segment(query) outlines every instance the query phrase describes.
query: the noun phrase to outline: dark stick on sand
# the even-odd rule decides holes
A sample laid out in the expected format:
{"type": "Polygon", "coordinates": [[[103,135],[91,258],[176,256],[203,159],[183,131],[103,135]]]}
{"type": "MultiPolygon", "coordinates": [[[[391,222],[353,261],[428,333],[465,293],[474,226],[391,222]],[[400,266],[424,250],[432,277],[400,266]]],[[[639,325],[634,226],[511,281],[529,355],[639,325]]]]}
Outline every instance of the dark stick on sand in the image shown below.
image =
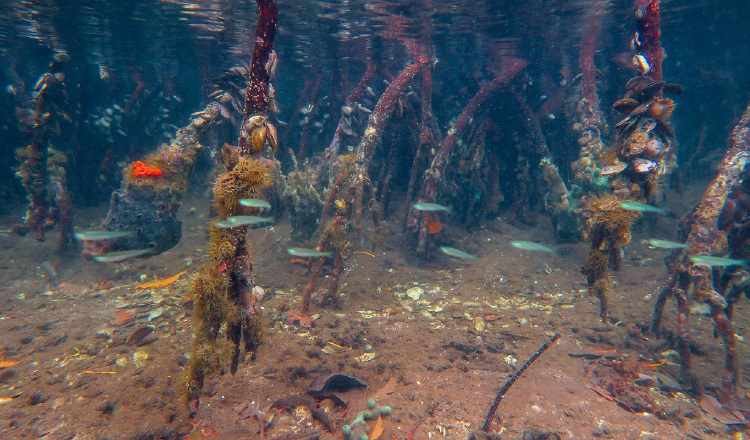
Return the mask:
{"type": "Polygon", "coordinates": [[[521,368],[512,375],[498,392],[488,412],[481,430],[486,433],[489,429],[495,413],[501,401],[510,388],[532,363],[540,356],[561,336],[559,333],[555,333],[552,337],[539,348],[521,367],[521,368]]]}

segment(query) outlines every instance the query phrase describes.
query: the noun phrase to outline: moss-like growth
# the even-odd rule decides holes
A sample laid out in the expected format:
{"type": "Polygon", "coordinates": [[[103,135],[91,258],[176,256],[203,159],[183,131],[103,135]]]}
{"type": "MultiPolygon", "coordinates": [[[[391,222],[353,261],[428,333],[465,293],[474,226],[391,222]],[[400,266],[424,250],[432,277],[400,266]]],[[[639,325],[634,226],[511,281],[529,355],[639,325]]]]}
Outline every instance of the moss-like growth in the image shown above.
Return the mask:
{"type": "MultiPolygon", "coordinates": [[[[224,229],[211,226],[209,252],[213,261],[208,263],[196,274],[193,283],[195,330],[190,362],[184,383],[187,402],[198,402],[205,378],[227,369],[234,373],[238,366],[242,340],[246,352],[253,353],[259,344],[261,336],[261,324],[257,302],[261,299],[252,286],[251,244],[246,241],[245,228],[232,228],[224,229]]],[[[261,161],[252,158],[227,155],[235,166],[217,178],[214,188],[214,204],[221,219],[248,211],[238,203],[242,198],[259,198],[273,183],[272,175],[261,161]]],[[[224,151],[235,147],[225,146],[224,151]]]]}
{"type": "Polygon", "coordinates": [[[232,319],[237,313],[232,303],[228,298],[227,293],[230,284],[227,276],[220,273],[214,265],[206,264],[195,276],[193,282],[194,314],[197,325],[196,335],[207,333],[217,333],[219,324],[232,319]],[[210,329],[204,328],[209,324],[216,328],[210,329]]]}
{"type": "Polygon", "coordinates": [[[178,199],[188,186],[190,174],[196,159],[197,153],[202,147],[189,133],[181,133],[185,136],[180,137],[178,131],[178,137],[169,144],[162,144],[158,149],[141,160],[150,167],[162,170],[162,175],[155,177],[135,177],[133,172],[135,168],[134,163],[129,164],[123,171],[123,179],[125,183],[141,187],[147,186],[158,192],[170,190],[178,199]]]}
{"type": "Polygon", "coordinates": [[[631,224],[641,215],[636,211],[623,209],[620,205],[624,200],[615,195],[591,196],[586,200],[580,212],[587,218],[584,238],[592,241],[592,248],[603,250],[613,243],[620,245],[625,245],[629,243],[631,238],[630,230],[631,224]]]}
{"type": "Polygon", "coordinates": [[[200,398],[205,378],[209,377],[221,371],[223,366],[228,365],[230,360],[234,355],[236,348],[232,342],[226,339],[209,342],[205,340],[199,340],[196,338],[193,342],[190,361],[183,377],[182,382],[184,389],[184,394],[186,401],[196,401],[200,398]]]}
{"type": "Polygon", "coordinates": [[[606,299],[611,283],[610,271],[618,271],[622,264],[622,247],[630,242],[631,238],[630,228],[633,222],[640,216],[639,212],[623,209],[621,204],[624,200],[614,195],[608,194],[599,196],[591,196],[584,200],[584,204],[580,211],[583,216],[587,218],[584,239],[591,240],[591,247],[587,260],[581,269],[581,273],[587,276],[589,294],[597,296],[600,301],[600,313],[602,320],[606,322],[608,315],[606,299]]]}
{"type": "Polygon", "coordinates": [[[234,215],[238,215],[241,211],[240,200],[246,198],[260,198],[265,190],[273,184],[273,178],[267,167],[262,163],[255,159],[243,157],[239,159],[236,166],[230,171],[220,176],[216,181],[213,188],[214,196],[214,205],[220,217],[225,218],[234,215]]]}

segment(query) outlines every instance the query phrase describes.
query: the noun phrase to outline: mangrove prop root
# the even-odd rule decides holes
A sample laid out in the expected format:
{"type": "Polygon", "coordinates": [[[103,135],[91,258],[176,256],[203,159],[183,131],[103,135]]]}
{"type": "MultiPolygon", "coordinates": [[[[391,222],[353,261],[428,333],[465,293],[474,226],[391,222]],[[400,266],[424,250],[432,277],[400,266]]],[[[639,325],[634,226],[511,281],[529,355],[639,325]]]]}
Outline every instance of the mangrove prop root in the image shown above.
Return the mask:
{"type": "Polygon", "coordinates": [[[616,196],[604,194],[600,196],[590,195],[584,199],[583,207],[578,211],[586,220],[584,239],[591,240],[591,245],[586,262],[581,269],[581,273],[587,276],[589,295],[596,296],[600,301],[600,315],[603,323],[607,323],[608,319],[607,296],[611,282],[611,272],[618,271],[622,264],[622,246],[627,245],[631,239],[630,229],[634,221],[639,217],[639,213],[623,209],[619,204],[624,200],[616,196]]]}
{"type": "Polygon", "coordinates": [[[133,172],[133,164],[125,168],[120,188],[113,192],[106,218],[102,221],[100,228],[109,230],[132,231],[136,232],[133,236],[108,241],[105,248],[95,243],[85,242],[82,256],[86,259],[90,259],[98,253],[117,250],[150,248],[155,254],[164,252],[175,246],[181,238],[181,222],[177,216],[182,196],[187,188],[199,151],[202,147],[198,140],[201,134],[209,131],[225,118],[222,115],[222,105],[215,99],[193,117],[189,124],[179,129],[170,143],[164,144],[155,152],[143,158],[143,162],[162,171],[162,175],[155,177],[134,177],[133,172]]]}
{"type": "Polygon", "coordinates": [[[82,254],[85,259],[90,259],[98,253],[116,250],[149,248],[156,254],[166,251],[176,245],[181,238],[181,223],[177,215],[183,194],[186,189],[201,146],[199,140],[204,133],[215,134],[212,129],[222,121],[232,117],[229,107],[240,113],[240,106],[245,100],[246,69],[242,67],[233,67],[214,80],[215,91],[209,96],[212,100],[202,110],[191,115],[190,122],[176,132],[173,140],[168,144],[164,143],[154,152],[141,160],[149,166],[159,170],[161,175],[154,177],[135,177],[135,163],[125,168],[120,188],[113,192],[108,213],[100,228],[108,230],[131,231],[135,234],[129,237],[106,241],[85,241],[82,254]]]}
{"type": "Polygon", "coordinates": [[[738,367],[734,347],[732,323],[726,316],[727,301],[717,290],[717,282],[711,269],[694,263],[689,259],[690,255],[715,255],[727,252],[726,238],[723,232],[718,229],[718,220],[720,212],[726,201],[730,191],[740,180],[743,169],[750,158],[750,104],[730,136],[729,147],[719,168],[717,175],[693,210],[685,215],[680,222],[680,235],[690,248],[673,252],[667,261],[670,275],[666,283],[659,288],[651,325],[651,330],[654,334],[659,335],[664,306],[671,295],[677,299],[678,319],[678,332],[682,374],[690,381],[695,391],[702,391],[696,377],[690,370],[691,363],[689,345],[690,332],[688,322],[689,310],[686,293],[693,287],[695,299],[710,304],[715,325],[725,344],[725,379],[722,392],[725,396],[733,394],[738,374],[738,367]]]}
{"type": "MultiPolygon", "coordinates": [[[[370,59],[366,59],[366,71],[355,88],[345,100],[345,105],[350,107],[363,99],[367,86],[372,80],[375,74],[375,64],[370,59]]],[[[342,115],[340,118],[332,140],[328,147],[325,149],[324,158],[331,163],[339,153],[341,144],[341,138],[347,125],[346,120],[346,116],[342,110],[342,115]]]]}
{"type": "Polygon", "coordinates": [[[357,207],[355,215],[355,224],[357,231],[361,233],[361,207],[365,181],[369,181],[368,172],[370,161],[374,152],[382,137],[385,126],[392,113],[399,98],[404,92],[407,86],[419,72],[428,67],[430,60],[418,47],[413,45],[409,47],[415,58],[414,63],[408,66],[390,83],[377,102],[370,116],[362,138],[356,149],[357,167],[358,174],[356,183],[357,187],[355,201],[357,207]]]}
{"type": "Polygon", "coordinates": [[[416,54],[414,63],[408,66],[390,83],[377,102],[368,120],[368,123],[363,136],[357,148],[357,157],[361,167],[362,172],[366,173],[368,169],[370,160],[378,143],[382,137],[384,128],[389,118],[393,111],[398,98],[403,94],[408,84],[412,81],[415,76],[429,65],[430,59],[419,52],[415,51],[416,54]]]}
{"type": "Polygon", "coordinates": [[[545,196],[545,208],[553,214],[560,210],[566,210],[569,208],[568,195],[568,190],[556,167],[552,161],[552,155],[541,127],[539,121],[524,98],[518,92],[513,92],[513,96],[522,114],[526,130],[530,134],[533,141],[533,151],[527,151],[523,153],[526,158],[540,158],[538,165],[542,172],[542,175],[547,187],[547,192],[545,196]]]}
{"type": "Polygon", "coordinates": [[[321,216],[321,221],[325,220],[328,216],[331,206],[337,196],[344,179],[348,177],[348,173],[346,172],[344,167],[342,167],[339,172],[339,174],[334,184],[332,185],[325,203],[323,209],[321,216]]]}
{"type": "Polygon", "coordinates": [[[588,15],[585,21],[587,28],[581,42],[581,48],[579,52],[579,65],[581,72],[581,97],[576,109],[581,124],[580,135],[578,141],[580,148],[578,160],[572,164],[575,182],[585,188],[593,190],[593,171],[587,173],[587,169],[593,170],[597,168],[597,159],[604,149],[604,145],[601,138],[603,126],[603,121],[599,107],[599,99],[596,86],[597,82],[597,70],[593,60],[597,49],[597,44],[600,40],[601,24],[604,14],[602,10],[595,10],[588,15]]]}
{"type": "Polygon", "coordinates": [[[581,82],[581,92],[582,98],[588,100],[589,106],[584,125],[600,131],[602,124],[602,118],[599,110],[596,83],[597,70],[594,61],[601,30],[601,23],[604,14],[603,11],[595,10],[587,16],[586,20],[587,30],[582,39],[579,55],[579,65],[582,77],[581,82]]]}
{"type": "MultiPolygon", "coordinates": [[[[632,214],[619,207],[621,201],[653,202],[661,177],[667,172],[675,154],[670,144],[674,133],[665,120],[671,114],[674,104],[671,100],[661,98],[662,91],[668,89],[671,93],[680,94],[682,86],[661,83],[661,70],[653,71],[644,53],[662,53],[658,39],[659,31],[650,27],[658,25],[658,1],[636,1],[634,12],[638,30],[633,38],[634,62],[641,73],[626,84],[628,90],[622,99],[616,102],[613,108],[628,115],[614,126],[618,129],[617,141],[609,152],[600,155],[603,121],[597,107],[595,69],[592,58],[601,20],[600,13],[589,15],[589,30],[582,42],[580,62],[584,77],[578,111],[581,117],[579,142],[581,147],[579,160],[572,165],[576,180],[581,186],[590,190],[588,195],[584,197],[581,211],[587,219],[584,236],[592,241],[591,252],[582,273],[587,275],[590,294],[595,294],[600,300],[600,314],[604,323],[608,322],[606,297],[610,284],[610,271],[617,271],[622,265],[621,247],[631,240],[632,214]],[[608,161],[601,170],[597,166],[596,159],[608,161]],[[638,112],[636,108],[661,109],[660,111],[638,112]],[[641,38],[644,27],[648,28],[648,37],[641,38]]],[[[686,285],[678,286],[687,292],[686,285]]]]}
{"type": "Polygon", "coordinates": [[[322,269],[323,263],[323,257],[319,257],[314,261],[313,266],[311,270],[311,278],[307,285],[303,294],[301,313],[304,317],[305,316],[309,315],[312,293],[315,288],[322,269]]]}
{"type": "Polygon", "coordinates": [[[273,0],[256,0],[259,10],[259,15],[256,30],[254,49],[250,68],[247,80],[247,88],[243,124],[238,144],[241,155],[248,155],[254,150],[248,141],[252,131],[246,128],[249,119],[256,114],[267,110],[270,100],[269,92],[270,75],[266,67],[271,56],[275,56],[273,49],[278,11],[277,6],[273,0]]]}
{"type": "Polygon", "coordinates": [[[405,228],[408,227],[408,220],[412,210],[412,203],[418,178],[424,162],[426,162],[427,152],[440,142],[441,134],[438,125],[437,119],[434,115],[432,107],[432,94],[433,92],[432,69],[428,68],[422,72],[421,118],[418,145],[414,155],[406,196],[406,203],[407,207],[406,214],[404,221],[405,228]]]}
{"type": "Polygon", "coordinates": [[[66,52],[55,54],[47,70],[36,84],[32,113],[34,117],[32,142],[28,147],[16,152],[22,162],[16,173],[28,195],[29,204],[24,222],[13,226],[12,231],[22,236],[34,230],[38,241],[45,241],[45,230],[50,229],[56,225],[60,227],[60,249],[64,249],[73,240],[72,221],[72,205],[67,189],[65,164],[68,160],[64,154],[52,148],[53,138],[60,134],[60,123],[70,122],[68,99],[64,81],[65,77],[63,69],[69,57],[66,52]]]}
{"type": "MultiPolygon", "coordinates": [[[[334,271],[337,272],[332,278],[332,283],[326,298],[330,298],[337,309],[340,304],[337,290],[338,286],[338,280],[343,270],[343,261],[341,258],[341,250],[335,246],[337,239],[337,231],[342,231],[350,216],[345,213],[337,212],[331,220],[321,235],[315,250],[322,251],[329,249],[329,245],[334,245],[332,249],[334,260],[334,271]],[[340,270],[335,269],[340,266],[340,270]]],[[[305,316],[309,315],[312,295],[323,268],[324,258],[320,257],[315,259],[312,268],[311,278],[307,285],[303,294],[301,315],[305,316]]],[[[347,213],[351,211],[351,209],[347,209],[347,213]]]]}
{"type": "MultiPolygon", "coordinates": [[[[222,365],[229,361],[231,373],[235,373],[238,368],[243,338],[245,350],[253,350],[259,342],[260,322],[258,303],[263,293],[253,289],[253,269],[245,227],[222,229],[213,226],[211,230],[211,252],[214,261],[207,263],[194,279],[193,290],[195,301],[195,335],[191,357],[186,376],[187,407],[192,418],[196,415],[205,377],[222,370],[222,365]],[[227,325],[226,341],[218,341],[219,327],[227,325]]],[[[250,155],[263,152],[250,138],[258,127],[257,120],[266,120],[266,113],[273,98],[269,93],[270,67],[275,60],[273,50],[277,11],[274,0],[256,0],[259,12],[252,63],[249,70],[243,124],[236,148],[226,144],[221,152],[227,171],[218,177],[214,186],[214,204],[221,220],[241,212],[238,199],[248,197],[261,197],[264,191],[272,186],[273,178],[265,164],[250,155]]]]}
{"type": "MultiPolygon", "coordinates": [[[[302,128],[300,135],[298,149],[296,159],[299,162],[305,162],[307,147],[309,141],[312,124],[305,124],[302,128]]],[[[318,74],[310,95],[309,102],[313,103],[316,102],[322,82],[323,76],[322,74],[318,74]]]]}
{"type": "Polygon", "coordinates": [[[355,219],[356,231],[358,238],[361,234],[361,224],[362,208],[364,188],[364,174],[360,174],[353,177],[357,180],[354,182],[355,190],[355,219]]]}
{"type": "MultiPolygon", "coordinates": [[[[512,79],[524,68],[529,64],[526,60],[514,59],[494,80],[484,84],[466,105],[441,145],[432,161],[429,169],[425,171],[422,185],[417,202],[434,202],[437,195],[437,186],[442,177],[453,150],[459,145],[459,141],[482,106],[493,93],[509,84],[512,79]]],[[[413,212],[408,225],[418,225],[416,212],[413,212]]]]}
{"type": "Polygon", "coordinates": [[[539,348],[521,367],[521,368],[512,375],[498,392],[488,412],[481,430],[483,432],[488,432],[496,411],[500,403],[511,387],[518,379],[531,365],[539,357],[561,337],[560,333],[555,333],[552,337],[541,346],[539,348]]]}
{"type": "Polygon", "coordinates": [[[334,266],[330,276],[330,283],[325,297],[321,300],[321,304],[325,304],[327,300],[330,300],[334,308],[338,310],[341,308],[340,297],[338,291],[339,281],[344,269],[344,261],[341,252],[336,252],[334,259],[334,266]]]}
{"type": "Polygon", "coordinates": [[[635,0],[634,4],[637,29],[633,42],[633,46],[636,51],[636,57],[640,56],[644,57],[647,64],[641,66],[638,62],[634,63],[641,68],[641,73],[650,75],[657,81],[662,81],[662,63],[665,57],[660,40],[661,35],[660,22],[660,0],[635,0]]]}
{"type": "MultiPolygon", "coordinates": [[[[290,117],[290,119],[284,132],[283,141],[288,144],[294,132],[294,128],[298,126],[298,119],[301,114],[300,110],[308,99],[308,96],[313,83],[311,79],[306,75],[304,78],[304,85],[294,108],[295,110],[290,117]]],[[[291,149],[290,148],[290,157],[293,161],[297,160],[291,149]]],[[[296,170],[296,163],[295,168],[296,170]]]]}

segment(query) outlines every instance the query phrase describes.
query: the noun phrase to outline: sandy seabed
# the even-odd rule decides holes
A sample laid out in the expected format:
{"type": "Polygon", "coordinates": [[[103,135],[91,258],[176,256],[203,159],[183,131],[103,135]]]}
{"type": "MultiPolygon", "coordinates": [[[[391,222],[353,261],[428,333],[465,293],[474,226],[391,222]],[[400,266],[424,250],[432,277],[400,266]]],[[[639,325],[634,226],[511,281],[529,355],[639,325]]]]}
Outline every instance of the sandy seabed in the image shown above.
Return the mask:
{"type": "MultiPolygon", "coordinates": [[[[191,275],[206,259],[208,204],[201,195],[188,194],[182,208],[183,238],[175,248],[159,256],[111,264],[84,261],[75,249],[60,257],[54,233],[42,244],[30,237],[0,237],[0,348],[0,438],[99,439],[218,438],[343,438],[340,427],[352,421],[370,397],[392,408],[392,413],[368,424],[384,428],[380,439],[465,439],[470,431],[480,428],[497,391],[512,373],[552,335],[559,332],[562,337],[525,372],[501,402],[491,429],[505,438],[622,439],[730,438],[744,434],[732,431],[717,409],[707,414],[693,397],[679,389],[679,360],[669,337],[659,340],[638,331],[650,322],[656,288],[666,279],[663,250],[650,249],[639,241],[647,237],[674,239],[677,220],[666,216],[637,226],[610,296],[610,308],[619,323],[605,326],[598,316],[598,301],[586,295],[585,277],[578,272],[587,252],[587,243],[558,246],[558,254],[524,252],[510,246],[511,239],[553,243],[549,220],[541,214],[536,228],[520,228],[498,217],[470,234],[461,225],[448,225],[441,234],[448,244],[479,256],[477,261],[457,260],[441,254],[424,264],[413,257],[414,239],[402,233],[402,211],[386,219],[382,245],[368,256],[372,244],[354,242],[341,283],[342,310],[313,306],[313,328],[290,327],[282,318],[283,311],[299,309],[300,295],[308,281],[307,267],[291,262],[285,250],[290,244],[289,221],[281,220],[271,229],[250,230],[257,284],[265,288],[263,342],[254,361],[245,360],[236,375],[221,375],[207,379],[197,417],[190,421],[181,399],[181,373],[187,362],[192,332],[191,275]],[[315,376],[345,373],[369,385],[338,393],[349,408],[336,407],[330,400],[290,409],[271,409],[274,400],[307,390],[315,376]],[[188,273],[166,288],[135,289],[136,284],[172,276],[184,270],[188,273]],[[337,431],[327,432],[320,420],[321,409],[337,431]]],[[[720,340],[714,339],[711,318],[692,314],[694,367],[709,392],[719,387],[724,355],[720,340]]],[[[742,373],[739,397],[748,389],[747,301],[740,301],[734,315],[742,373]]],[[[77,227],[94,227],[104,214],[103,208],[76,212],[77,227]]],[[[663,326],[669,332],[676,330],[675,304],[669,301],[663,326]]],[[[681,215],[698,196],[674,199],[672,210],[681,215]]],[[[20,209],[0,219],[3,230],[11,226],[22,214],[20,209]]]]}

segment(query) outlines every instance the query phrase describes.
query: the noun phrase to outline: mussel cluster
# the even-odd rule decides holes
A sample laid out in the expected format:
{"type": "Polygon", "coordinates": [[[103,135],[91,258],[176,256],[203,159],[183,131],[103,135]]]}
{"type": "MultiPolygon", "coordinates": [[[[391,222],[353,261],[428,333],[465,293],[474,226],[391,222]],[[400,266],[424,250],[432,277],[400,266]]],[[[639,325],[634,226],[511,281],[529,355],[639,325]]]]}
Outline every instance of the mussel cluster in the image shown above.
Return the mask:
{"type": "Polygon", "coordinates": [[[213,100],[204,110],[191,114],[192,124],[197,127],[201,127],[208,122],[218,122],[222,119],[219,116],[227,120],[231,120],[233,116],[243,114],[246,87],[246,81],[247,69],[244,67],[232,67],[226,72],[214,80],[214,90],[208,97],[213,100]]]}
{"type": "Polygon", "coordinates": [[[209,96],[210,98],[232,107],[236,113],[243,114],[247,78],[248,72],[246,67],[237,66],[229,69],[213,81],[215,89],[209,96]]]}
{"type": "Polygon", "coordinates": [[[626,171],[636,182],[645,183],[644,196],[650,200],[654,188],[657,176],[666,172],[666,160],[670,155],[671,140],[675,135],[667,121],[674,108],[674,102],[670,99],[662,97],[664,93],[678,95],[683,91],[682,86],[655,80],[649,76],[638,76],[628,81],[626,85],[627,91],[623,98],[614,103],[613,109],[626,114],[626,117],[616,124],[619,134],[620,141],[616,160],[601,169],[601,176],[613,176],[626,171]]]}

